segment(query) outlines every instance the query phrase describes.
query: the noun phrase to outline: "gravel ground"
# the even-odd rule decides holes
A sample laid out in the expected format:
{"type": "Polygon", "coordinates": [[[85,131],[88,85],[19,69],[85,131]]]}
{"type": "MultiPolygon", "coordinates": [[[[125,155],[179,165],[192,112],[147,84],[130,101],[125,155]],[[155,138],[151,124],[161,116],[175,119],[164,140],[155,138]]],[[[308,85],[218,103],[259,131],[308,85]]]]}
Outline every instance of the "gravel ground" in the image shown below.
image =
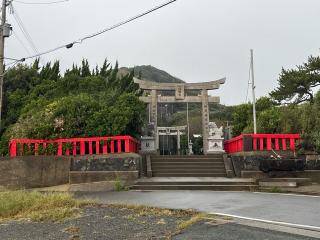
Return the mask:
{"type": "Polygon", "coordinates": [[[6,223],[0,225],[0,240],[15,240],[20,239],[29,240],[45,240],[68,239],[84,239],[127,240],[160,239],[164,239],[171,234],[176,231],[177,222],[183,220],[189,219],[191,217],[163,216],[156,216],[152,215],[146,216],[138,216],[134,210],[128,209],[121,209],[104,207],[102,208],[90,208],[84,209],[80,217],[61,223],[35,223],[22,221],[6,223]]]}
{"type": "MultiPolygon", "coordinates": [[[[105,207],[95,207],[93,208],[86,208],[78,218],[68,220],[63,223],[37,223],[25,221],[17,221],[0,224],[0,240],[60,240],[79,240],[77,239],[90,240],[98,239],[105,240],[124,240],[165,239],[176,231],[177,225],[180,221],[190,220],[190,216],[182,216],[164,215],[160,216],[139,214],[136,210],[105,207]]],[[[173,237],[172,240],[183,240],[187,239],[198,240],[209,240],[213,239],[226,240],[253,240],[257,239],[266,240],[312,240],[313,238],[299,236],[247,226],[240,225],[227,221],[223,224],[217,225],[206,221],[202,221],[188,228],[180,234],[173,237]]]]}

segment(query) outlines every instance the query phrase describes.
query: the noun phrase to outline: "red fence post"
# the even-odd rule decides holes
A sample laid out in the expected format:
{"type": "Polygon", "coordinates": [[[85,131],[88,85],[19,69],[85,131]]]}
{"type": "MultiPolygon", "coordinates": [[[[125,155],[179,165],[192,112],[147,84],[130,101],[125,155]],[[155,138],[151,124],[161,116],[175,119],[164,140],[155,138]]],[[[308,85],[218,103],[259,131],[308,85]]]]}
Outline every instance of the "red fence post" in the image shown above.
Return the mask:
{"type": "Polygon", "coordinates": [[[119,138],[117,141],[117,146],[118,150],[117,148],[119,154],[120,153],[122,152],[121,145],[121,141],[119,138]]]}
{"type": "Polygon", "coordinates": [[[295,151],[295,139],[294,138],[290,138],[290,149],[291,151],[295,151]]]}
{"type": "Polygon", "coordinates": [[[92,141],[89,141],[89,155],[92,155],[93,154],[92,141]]]}
{"type": "Polygon", "coordinates": [[[34,145],[34,155],[37,156],[39,155],[38,150],[39,145],[40,144],[36,143],[34,145]]]}
{"type": "Polygon", "coordinates": [[[115,151],[114,140],[112,140],[111,143],[111,153],[114,153],[115,151]]]}
{"type": "Polygon", "coordinates": [[[264,138],[262,137],[260,137],[260,151],[263,151],[264,149],[264,138]]]}
{"type": "Polygon", "coordinates": [[[131,151],[130,144],[131,146],[131,140],[128,139],[130,138],[126,139],[125,140],[125,152],[128,153],[131,151]]]}
{"type": "Polygon", "coordinates": [[[44,151],[43,155],[46,156],[47,155],[46,150],[47,145],[44,141],[43,146],[43,151],[44,151]]]}
{"type": "Polygon", "coordinates": [[[80,142],[80,155],[83,155],[81,156],[85,155],[85,144],[84,140],[81,139],[80,142]]]}
{"type": "Polygon", "coordinates": [[[257,138],[253,136],[253,150],[256,151],[257,151],[257,138]]]}
{"type": "Polygon", "coordinates": [[[62,146],[62,142],[59,142],[58,145],[58,149],[57,154],[58,156],[62,156],[62,152],[63,150],[62,146]]]}
{"type": "Polygon", "coordinates": [[[108,142],[109,141],[105,140],[103,142],[103,154],[107,154],[108,153],[107,146],[108,142]]]}
{"type": "Polygon", "coordinates": [[[77,154],[77,142],[75,142],[77,141],[73,142],[73,155],[76,156],[77,154]]]}
{"type": "Polygon", "coordinates": [[[277,138],[275,138],[275,150],[278,151],[279,151],[279,139],[277,138]]]}
{"type": "Polygon", "coordinates": [[[271,137],[268,137],[267,140],[267,150],[270,151],[272,150],[272,141],[271,137]]]}
{"type": "Polygon", "coordinates": [[[282,150],[285,151],[287,150],[286,144],[286,140],[284,137],[282,140],[282,150]]]}
{"type": "Polygon", "coordinates": [[[17,144],[16,140],[11,140],[9,144],[10,152],[10,156],[12,157],[16,157],[17,155],[17,144]]]}
{"type": "Polygon", "coordinates": [[[96,153],[97,155],[100,154],[100,141],[96,141],[96,153]]]}

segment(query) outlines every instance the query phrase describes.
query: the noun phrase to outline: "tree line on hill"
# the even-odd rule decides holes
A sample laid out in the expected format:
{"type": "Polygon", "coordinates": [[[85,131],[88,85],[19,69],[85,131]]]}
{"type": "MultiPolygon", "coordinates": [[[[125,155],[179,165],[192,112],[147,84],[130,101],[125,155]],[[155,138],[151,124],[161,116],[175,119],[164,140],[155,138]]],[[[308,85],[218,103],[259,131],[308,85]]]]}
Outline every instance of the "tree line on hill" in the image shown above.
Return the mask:
{"type": "Polygon", "coordinates": [[[119,70],[117,62],[113,68],[106,60],[101,68],[97,67],[91,70],[87,60],[83,60],[81,66],[73,65],[71,69],[67,69],[62,77],[60,69],[59,62],[49,63],[40,68],[38,59],[31,65],[20,64],[6,72],[4,83],[4,101],[2,114],[0,155],[8,155],[8,141],[13,138],[49,139],[79,137],[124,135],[128,134],[137,137],[144,120],[145,106],[138,98],[140,91],[138,87],[133,81],[133,71],[123,75],[118,74],[119,70]]]}

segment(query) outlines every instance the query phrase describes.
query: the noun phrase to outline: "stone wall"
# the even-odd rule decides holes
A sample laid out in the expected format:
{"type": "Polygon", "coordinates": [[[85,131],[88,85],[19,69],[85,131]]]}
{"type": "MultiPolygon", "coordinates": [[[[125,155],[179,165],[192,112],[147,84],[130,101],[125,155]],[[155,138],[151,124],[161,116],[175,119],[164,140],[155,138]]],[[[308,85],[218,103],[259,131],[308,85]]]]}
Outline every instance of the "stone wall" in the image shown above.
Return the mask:
{"type": "Polygon", "coordinates": [[[309,154],[311,155],[307,155],[304,157],[306,160],[306,170],[320,170],[320,155],[312,154],[314,155],[309,154]]]}
{"type": "Polygon", "coordinates": [[[138,179],[142,168],[142,158],[140,155],[131,153],[123,153],[121,154],[95,155],[91,156],[76,156],[71,158],[71,162],[70,183],[72,184],[85,183],[105,181],[110,181],[121,180],[128,184],[132,183],[138,179]]]}
{"type": "Polygon", "coordinates": [[[291,156],[287,156],[282,159],[274,159],[272,160],[268,154],[263,155],[243,154],[244,155],[238,154],[229,155],[230,160],[231,158],[232,166],[236,177],[243,177],[243,172],[249,173],[251,172],[255,174],[258,172],[265,172],[268,174],[260,174],[261,176],[278,177],[294,177],[293,172],[297,171],[301,171],[305,170],[305,159],[302,158],[296,159],[291,158],[291,156]]]}
{"type": "MultiPolygon", "coordinates": [[[[254,152],[250,152],[246,153],[242,153],[232,154],[228,156],[232,164],[231,165],[236,177],[252,177],[256,178],[275,177],[296,177],[301,176],[302,171],[308,172],[313,171],[314,174],[319,173],[320,175],[320,159],[319,155],[307,156],[298,156],[297,159],[293,159],[291,154],[286,156],[285,152],[283,153],[277,153],[284,157],[283,161],[278,159],[270,160],[270,155],[276,155],[271,152],[265,152],[261,154],[254,152]],[[277,170],[270,171],[264,174],[261,170],[269,167],[277,170]]],[[[307,173],[304,175],[308,175],[307,173]]]]}
{"type": "Polygon", "coordinates": [[[63,184],[67,184],[69,181],[70,158],[66,157],[46,156],[41,156],[37,157],[31,156],[22,156],[24,157],[4,158],[0,158],[0,188],[9,189],[22,189],[29,188],[46,187],[59,185],[63,184]]]}

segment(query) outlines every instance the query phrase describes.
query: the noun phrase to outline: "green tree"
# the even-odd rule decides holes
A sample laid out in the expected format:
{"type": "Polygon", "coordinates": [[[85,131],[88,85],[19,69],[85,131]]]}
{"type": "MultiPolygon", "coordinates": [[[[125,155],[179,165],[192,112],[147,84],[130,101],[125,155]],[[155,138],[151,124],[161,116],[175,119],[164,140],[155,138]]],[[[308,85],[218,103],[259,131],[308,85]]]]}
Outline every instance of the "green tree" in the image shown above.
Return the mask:
{"type": "Polygon", "coordinates": [[[262,111],[259,115],[257,121],[257,128],[259,129],[259,133],[266,133],[270,134],[275,133],[280,133],[281,131],[281,118],[280,109],[276,107],[275,107],[262,111]]]}
{"type": "Polygon", "coordinates": [[[252,105],[250,104],[240,104],[242,105],[235,106],[234,109],[232,116],[232,120],[233,124],[232,132],[233,136],[237,136],[242,134],[244,129],[249,125],[250,125],[252,113],[252,105]]]}
{"type": "Polygon", "coordinates": [[[280,103],[293,103],[298,104],[304,102],[310,102],[312,105],[314,101],[314,96],[313,89],[320,85],[320,57],[314,57],[310,56],[307,62],[299,66],[295,69],[291,69],[287,70],[283,69],[279,77],[278,82],[279,86],[275,90],[270,93],[270,95],[276,102],[280,103]]]}

